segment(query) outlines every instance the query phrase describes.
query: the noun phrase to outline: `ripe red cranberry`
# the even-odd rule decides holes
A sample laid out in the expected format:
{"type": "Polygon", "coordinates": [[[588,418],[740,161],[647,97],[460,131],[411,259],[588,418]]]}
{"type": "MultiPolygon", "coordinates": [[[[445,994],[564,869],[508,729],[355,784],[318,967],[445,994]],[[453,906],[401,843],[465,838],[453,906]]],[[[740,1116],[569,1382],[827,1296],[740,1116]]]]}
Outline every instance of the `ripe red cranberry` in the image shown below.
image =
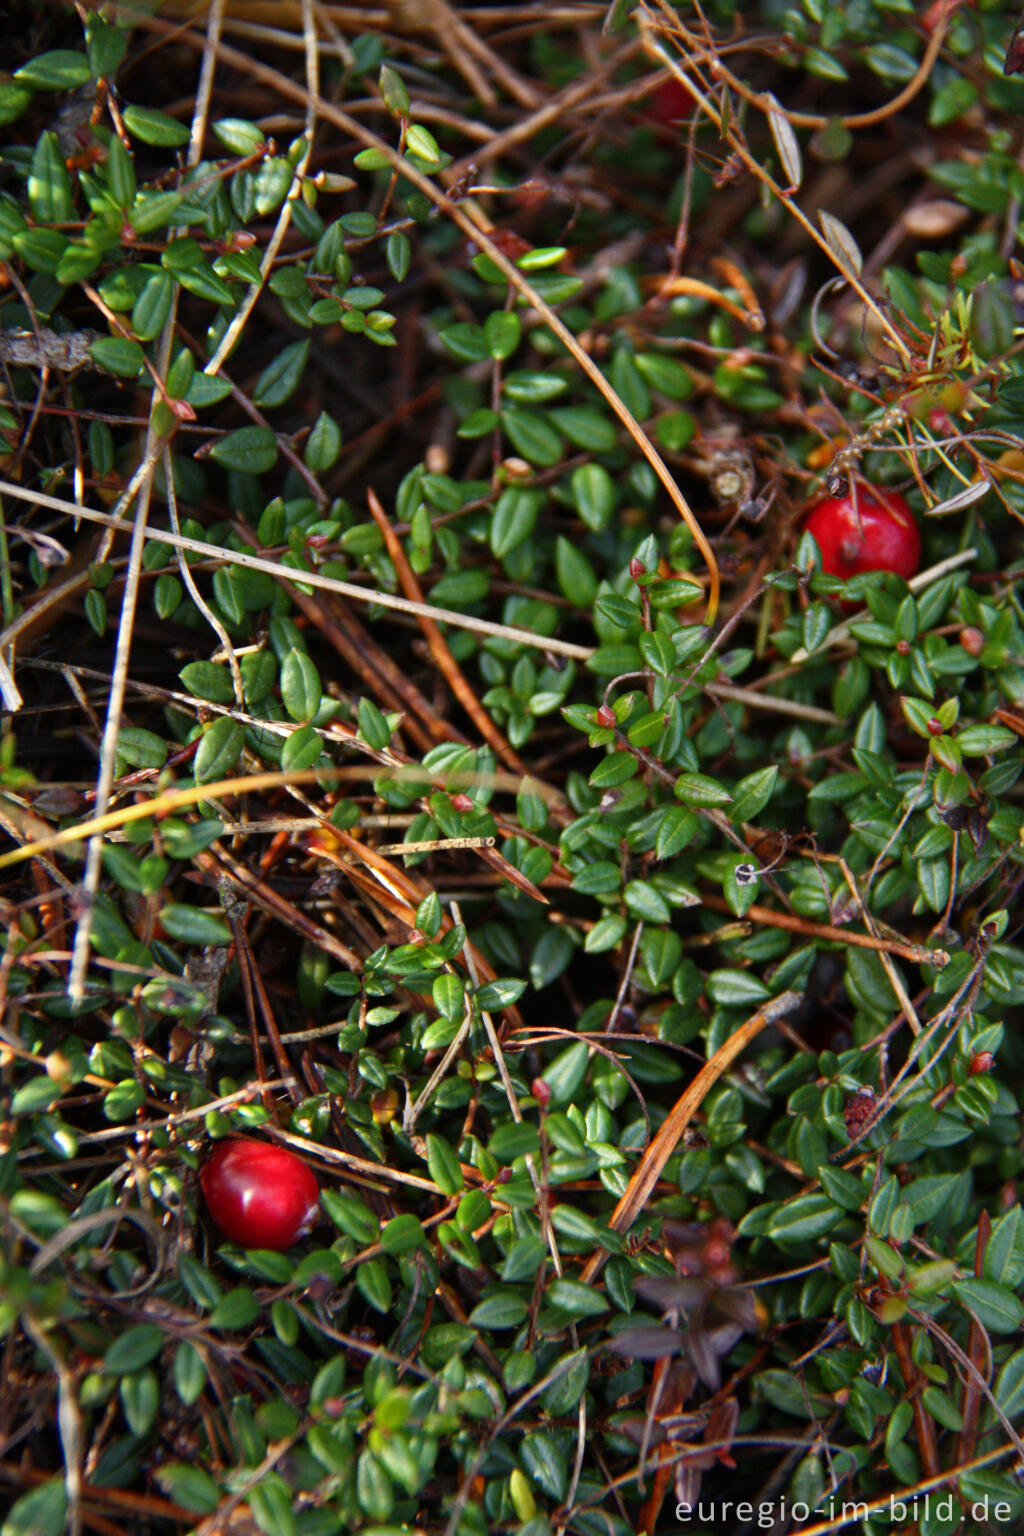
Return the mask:
{"type": "Polygon", "coordinates": [[[686,120],[691,116],[695,106],[695,99],[687,87],[673,76],[662,82],[646,101],[644,105],[644,114],[649,121],[664,127],[674,127],[682,120],[686,120]]]}
{"type": "Polygon", "coordinates": [[[918,571],[921,557],[921,539],[913,513],[904,498],[896,493],[858,484],[847,495],[825,498],[811,509],[804,526],[815,539],[821,552],[823,573],[846,579],[868,571],[888,571],[908,579],[918,571]]]}
{"type": "Polygon", "coordinates": [[[234,1138],[219,1142],[199,1175],[209,1215],[226,1238],[245,1247],[284,1251],[309,1232],[319,1215],[319,1185],[309,1166],[283,1147],[248,1138],[234,1138]]]}

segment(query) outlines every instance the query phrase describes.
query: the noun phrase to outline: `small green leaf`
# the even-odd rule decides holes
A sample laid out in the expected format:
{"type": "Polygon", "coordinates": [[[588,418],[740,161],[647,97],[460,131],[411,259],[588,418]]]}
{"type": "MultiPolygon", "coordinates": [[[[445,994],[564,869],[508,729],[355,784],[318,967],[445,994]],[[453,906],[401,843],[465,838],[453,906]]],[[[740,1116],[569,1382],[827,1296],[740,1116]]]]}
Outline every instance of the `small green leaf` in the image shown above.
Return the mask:
{"type": "Polygon", "coordinates": [[[37,56],[16,71],[14,78],[37,89],[69,91],[84,85],[89,81],[91,73],[85,54],[68,50],[55,50],[37,56]]]}
{"type": "Polygon", "coordinates": [[[495,1012],[513,1005],[526,989],[526,983],[518,978],[499,978],[478,988],[475,997],[477,1005],[483,1011],[495,1012]]]}
{"type": "Polygon", "coordinates": [[[360,734],[370,747],[377,751],[382,751],[387,748],[393,732],[386,718],[371,699],[359,699],[357,710],[357,717],[360,734]]]}
{"type": "Polygon", "coordinates": [[[770,1218],[765,1228],[765,1235],[774,1241],[805,1243],[821,1236],[835,1227],[844,1216],[844,1212],[824,1194],[811,1194],[799,1196],[777,1208],[770,1218]]]}
{"type": "Polygon", "coordinates": [[[252,474],[264,473],[273,467],[278,458],[278,447],[274,433],[268,428],[257,426],[248,426],[227,434],[210,448],[210,457],[224,468],[252,474]]]}
{"type": "Polygon", "coordinates": [[[227,1331],[235,1331],[250,1327],[256,1320],[259,1315],[259,1304],[252,1291],[244,1287],[237,1287],[230,1291],[219,1300],[207,1320],[209,1327],[227,1331]]]}
{"type": "Polygon", "coordinates": [[[428,1166],[431,1177],[444,1194],[452,1196],[464,1188],[464,1179],[458,1158],[448,1142],[440,1134],[428,1133],[426,1140],[428,1166]]]}
{"type": "Polygon", "coordinates": [[[431,168],[439,166],[443,163],[444,158],[434,137],[428,130],[420,125],[414,124],[409,127],[406,138],[407,151],[423,160],[431,168]]]}
{"type": "Polygon", "coordinates": [[[39,138],[33,155],[28,182],[28,196],[33,215],[41,223],[61,223],[71,218],[73,205],[71,182],[55,134],[45,131],[39,138]]]}
{"type": "Polygon", "coordinates": [[[209,783],[228,777],[235,766],[244,746],[244,732],[242,726],[228,717],[221,717],[208,727],[201,740],[195,757],[194,772],[196,783],[209,783]]]}
{"type": "Polygon", "coordinates": [[[322,696],[322,684],[316,667],[308,653],[293,647],[286,655],[281,667],[281,695],[286,709],[293,720],[304,722],[312,720],[319,710],[322,696]]]}
{"type": "Polygon", "coordinates": [[[1024,1321],[1024,1304],[1016,1294],[1007,1287],[984,1279],[968,1278],[953,1283],[952,1290],[962,1305],[976,1317],[983,1327],[1000,1334],[1017,1332],[1024,1321]]]}
{"type": "Polygon", "coordinates": [[[316,474],[321,474],[333,467],[341,451],[342,439],[340,428],[334,418],[326,412],[321,412],[317,419],[307,440],[304,457],[307,467],[316,474]]]}
{"type": "Polygon", "coordinates": [[[1019,741],[1016,733],[1002,726],[983,723],[965,727],[956,735],[956,742],[962,754],[968,756],[988,756],[1005,750],[1019,741]]]}
{"type": "Polygon", "coordinates": [[[106,1374],[121,1375],[135,1372],[150,1364],[159,1354],[165,1341],[164,1331],[155,1324],[139,1324],[129,1328],[110,1345],[103,1359],[103,1369],[106,1374]]]}
{"type": "Polygon", "coordinates": [[[68,1507],[64,1476],[60,1474],[47,1480],[18,1498],[11,1507],[2,1527],[2,1536],[62,1536],[66,1528],[68,1507]]]}
{"type": "Polygon", "coordinates": [[[551,1282],[545,1293],[549,1302],[576,1317],[599,1316],[610,1310],[610,1303],[603,1293],[594,1287],[570,1279],[558,1278],[551,1282]]]}
{"type": "Polygon", "coordinates": [[[137,190],[137,185],[134,167],[130,154],[117,135],[111,137],[107,158],[107,178],[111,197],[120,209],[127,209],[134,203],[137,190]]]}
{"type": "Polygon", "coordinates": [[[89,345],[89,353],[95,363],[103,370],[117,376],[132,379],[137,377],[144,364],[144,352],[138,341],[124,337],[109,336],[98,338],[89,345]]]}
{"type": "MultiPolygon", "coordinates": [[[[169,225],[184,200],[184,195],[180,190],[154,193],[142,193],[128,213],[128,221],[137,234],[146,234],[169,225]]],[[[226,393],[231,389],[222,379],[217,382],[226,393]]]]}
{"type": "Polygon", "coordinates": [[[155,1421],[160,1401],[160,1382],[156,1371],[147,1369],[124,1376],[120,1384],[119,1392],[126,1422],[133,1435],[140,1438],[149,1433],[155,1421]]]}
{"type": "Polygon", "coordinates": [[[279,354],[264,370],[257,382],[252,396],[254,403],[262,408],[274,408],[282,404],[293,394],[301,379],[308,357],[310,342],[306,339],[286,345],[279,354]]]}
{"type": "Polygon", "coordinates": [[[778,779],[778,767],[773,764],[747,776],[734,787],[732,804],[729,813],[730,819],[736,823],[751,822],[763,810],[770,800],[778,779]]]}
{"type": "Polygon", "coordinates": [[[517,349],[521,337],[522,323],[518,314],[510,311],[495,311],[487,317],[484,326],[484,332],[490,356],[497,360],[505,360],[517,349]]]}
{"type": "Polygon", "coordinates": [[[668,923],[671,919],[671,908],[665,897],[652,883],[642,880],[633,880],[626,883],[623,890],[623,896],[627,910],[632,917],[653,923],[668,923]]]}
{"type": "Polygon", "coordinates": [[[501,1123],[494,1132],[488,1144],[488,1150],[499,1163],[510,1164],[519,1156],[537,1152],[540,1146],[539,1132],[534,1124],[527,1122],[517,1122],[510,1119],[501,1123]]]}
{"type": "Polygon", "coordinates": [[[491,550],[497,558],[502,559],[524,542],[531,534],[539,516],[542,500],[539,492],[514,487],[505,490],[499,498],[492,517],[490,536],[491,550]]]}
{"type": "Polygon", "coordinates": [[[494,1286],[469,1315],[469,1321],[475,1328],[501,1330],[520,1326],[528,1314],[527,1302],[518,1292],[494,1286]]]}
{"type": "Polygon", "coordinates": [[[440,340],[458,361],[467,362],[483,361],[489,355],[485,334],[482,326],[466,322],[461,322],[439,331],[440,340]]]}
{"type": "Polygon", "coordinates": [[[281,765],[284,770],[299,771],[314,766],[324,754],[324,744],[317,730],[312,725],[299,727],[286,738],[281,750],[281,765]]]}
{"type": "Polygon", "coordinates": [[[234,703],[234,689],[229,669],[224,665],[207,661],[198,661],[186,665],[178,674],[184,688],[190,694],[213,703],[227,705],[234,703]]]}
{"type": "Polygon", "coordinates": [[[507,406],[501,412],[501,420],[505,432],[516,451],[529,463],[544,468],[551,468],[559,462],[562,454],[562,444],[559,434],[546,415],[517,406],[507,406]]]}
{"type": "Polygon", "coordinates": [[[756,976],[746,971],[724,968],[713,971],[707,979],[706,990],[713,1001],[722,1006],[744,1007],[766,1001],[771,995],[769,988],[756,976]]]}
{"type": "Polygon", "coordinates": [[[190,134],[189,127],[157,109],[135,106],[129,106],[123,109],[123,119],[129,134],[145,143],[160,147],[179,147],[189,142],[190,134]]]}
{"type": "Polygon", "coordinates": [[[168,1498],[190,1512],[201,1515],[211,1514],[218,1506],[223,1495],[219,1486],[209,1474],[200,1467],[185,1463],[171,1463],[158,1468],[155,1473],[155,1480],[168,1498]]]}
{"type": "Polygon", "coordinates": [[[659,860],[667,860],[672,858],[690,843],[697,835],[699,828],[699,822],[694,812],[683,806],[670,806],[663,814],[660,821],[654,850],[659,860]]]}
{"type": "Polygon", "coordinates": [[[390,1310],[392,1298],[392,1290],[386,1267],[381,1259],[370,1259],[362,1262],[356,1268],[355,1275],[357,1287],[367,1302],[378,1312],[386,1313],[390,1310]]]}
{"type": "Polygon", "coordinates": [[[732,797],[722,785],[708,776],[696,773],[682,773],[675,781],[674,790],[677,797],[690,805],[700,807],[715,807],[731,803],[732,797]]]}
{"type": "Polygon", "coordinates": [[[465,995],[463,983],[457,975],[445,972],[435,978],[432,988],[432,993],[434,1004],[440,1014],[446,1019],[457,1022],[462,1020],[465,1010],[465,995]]]}
{"type": "Polygon", "coordinates": [[[590,452],[611,452],[618,444],[618,431],[613,421],[593,407],[555,407],[549,413],[550,419],[558,430],[565,435],[574,446],[590,452]]]}
{"type": "Polygon", "coordinates": [[[232,936],[230,927],[223,918],[183,904],[167,904],[160,910],[160,920],[165,931],[172,937],[194,945],[225,945],[231,942],[232,936]]]}
{"type": "Polygon", "coordinates": [[[411,245],[406,235],[395,230],[385,241],[385,253],[388,267],[396,282],[401,283],[405,281],[409,271],[411,260],[411,245]]]}
{"type": "Polygon", "coordinates": [[[378,80],[378,86],[383,100],[389,112],[398,119],[407,119],[410,111],[410,100],[406,86],[398,71],[388,64],[383,64],[380,69],[378,80]]]}
{"type": "Polygon", "coordinates": [[[161,269],[153,272],[139,296],[132,310],[131,323],[136,336],[141,341],[151,340],[159,335],[170,314],[174,293],[174,283],[170,275],[161,269]]]}
{"type": "Polygon", "coordinates": [[[142,1084],[134,1079],[126,1079],[116,1085],[105,1095],[103,1103],[103,1113],[105,1118],[112,1123],[121,1124],[133,1119],[138,1110],[143,1106],[145,1099],[145,1092],[142,1084]]]}
{"type": "Polygon", "coordinates": [[[570,482],[573,499],[579,515],[588,528],[597,533],[608,523],[614,509],[616,497],[614,482],[604,466],[597,464],[580,465],[573,473],[570,482]]]}
{"type": "Polygon", "coordinates": [[[360,1244],[365,1246],[377,1241],[380,1229],[379,1220],[369,1209],[360,1196],[348,1191],[328,1189],[321,1191],[321,1201],[329,1217],[339,1229],[360,1244]]]}

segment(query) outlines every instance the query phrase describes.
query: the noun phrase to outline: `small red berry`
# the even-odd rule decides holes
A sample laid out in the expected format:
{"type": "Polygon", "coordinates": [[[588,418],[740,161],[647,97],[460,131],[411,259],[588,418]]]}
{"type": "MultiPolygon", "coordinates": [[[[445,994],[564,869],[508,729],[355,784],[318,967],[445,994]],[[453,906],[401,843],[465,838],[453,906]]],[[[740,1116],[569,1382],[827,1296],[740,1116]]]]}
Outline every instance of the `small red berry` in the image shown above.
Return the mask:
{"type": "Polygon", "coordinates": [[[692,115],[696,102],[690,90],[680,81],[673,76],[662,82],[646,101],[644,107],[644,114],[649,121],[665,127],[674,127],[679,121],[687,119],[692,115]]]}
{"type": "Polygon", "coordinates": [[[921,541],[914,515],[906,501],[895,492],[877,490],[860,483],[848,495],[826,498],[812,507],[804,527],[815,539],[821,552],[823,573],[845,579],[869,571],[888,571],[909,579],[919,569],[921,555],[921,541]]]}
{"type": "Polygon", "coordinates": [[[965,626],[960,631],[958,636],[961,647],[972,657],[980,656],[985,646],[986,641],[984,633],[975,626],[965,626]]]}
{"type": "Polygon", "coordinates": [[[226,1238],[245,1247],[284,1251],[312,1229],[319,1214],[319,1184],[309,1167],[290,1151],[273,1144],[247,1138],[233,1138],[219,1143],[199,1175],[209,1215],[226,1238]]]}

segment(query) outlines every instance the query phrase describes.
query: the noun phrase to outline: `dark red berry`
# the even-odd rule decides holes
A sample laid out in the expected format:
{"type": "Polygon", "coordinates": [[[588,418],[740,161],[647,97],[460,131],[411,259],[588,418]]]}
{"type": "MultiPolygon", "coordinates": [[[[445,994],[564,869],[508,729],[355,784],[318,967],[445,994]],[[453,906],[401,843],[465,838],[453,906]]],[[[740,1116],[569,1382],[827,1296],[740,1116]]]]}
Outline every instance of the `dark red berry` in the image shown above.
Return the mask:
{"type": "Polygon", "coordinates": [[[680,81],[673,76],[662,82],[645,102],[644,114],[650,121],[662,126],[671,127],[691,116],[696,104],[695,99],[689,89],[680,81]]]}
{"type": "Polygon", "coordinates": [[[822,556],[822,571],[843,579],[868,571],[888,571],[908,579],[918,571],[921,557],[921,541],[914,515],[905,500],[895,492],[877,490],[859,483],[848,495],[826,498],[812,507],[804,527],[816,540],[822,556]]]}
{"type": "Polygon", "coordinates": [[[247,1138],[234,1138],[218,1143],[199,1175],[209,1215],[225,1237],[243,1247],[284,1251],[312,1229],[319,1214],[319,1185],[306,1163],[283,1147],[247,1138]]]}

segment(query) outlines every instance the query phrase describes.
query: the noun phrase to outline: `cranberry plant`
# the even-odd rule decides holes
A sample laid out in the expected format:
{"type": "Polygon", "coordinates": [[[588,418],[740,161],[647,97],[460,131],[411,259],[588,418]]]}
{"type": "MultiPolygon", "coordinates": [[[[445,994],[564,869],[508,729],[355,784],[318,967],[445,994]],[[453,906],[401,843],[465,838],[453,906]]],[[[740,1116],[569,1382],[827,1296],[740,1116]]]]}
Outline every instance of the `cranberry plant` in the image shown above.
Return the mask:
{"type": "Polygon", "coordinates": [[[844,1503],[878,1536],[908,1500],[920,1536],[1007,1529],[1024,1514],[1024,1219],[1020,1208],[1024,623],[1018,591],[1024,500],[1019,36],[996,4],[634,4],[402,9],[76,6],[23,6],[0,96],[0,697],[3,1125],[0,1146],[3,1536],[87,1530],[551,1536],[670,1531],[738,1532],[759,1518],[839,1531],[844,1503]],[[263,1219],[248,1227],[222,1174],[240,1137],[257,1163],[263,1219]],[[899,526],[897,557],[879,539],[879,507],[899,526]]]}

